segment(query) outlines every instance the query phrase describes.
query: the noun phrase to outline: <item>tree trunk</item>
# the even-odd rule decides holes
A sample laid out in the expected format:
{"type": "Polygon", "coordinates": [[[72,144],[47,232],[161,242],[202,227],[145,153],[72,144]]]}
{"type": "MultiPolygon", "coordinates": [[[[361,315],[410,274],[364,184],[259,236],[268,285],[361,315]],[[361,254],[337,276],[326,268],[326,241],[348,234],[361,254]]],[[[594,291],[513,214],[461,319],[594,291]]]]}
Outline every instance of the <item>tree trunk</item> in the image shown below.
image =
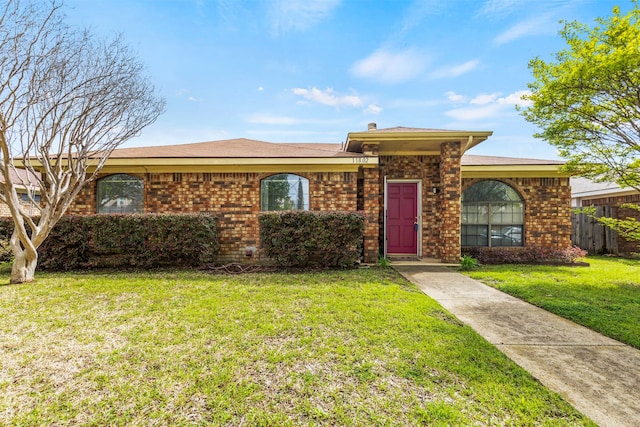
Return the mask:
{"type": "Polygon", "coordinates": [[[36,252],[34,257],[30,257],[27,250],[22,250],[17,253],[15,251],[11,274],[10,283],[15,284],[35,281],[34,280],[35,272],[38,257],[36,252]]]}

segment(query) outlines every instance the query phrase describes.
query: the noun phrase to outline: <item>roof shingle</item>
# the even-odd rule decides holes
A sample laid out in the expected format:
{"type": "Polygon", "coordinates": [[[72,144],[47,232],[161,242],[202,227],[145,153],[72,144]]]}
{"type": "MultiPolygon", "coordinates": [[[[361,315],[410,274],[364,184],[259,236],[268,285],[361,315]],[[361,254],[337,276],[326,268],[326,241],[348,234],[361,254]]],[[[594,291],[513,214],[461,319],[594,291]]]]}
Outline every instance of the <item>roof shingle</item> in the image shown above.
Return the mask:
{"type": "Polygon", "coordinates": [[[114,150],[110,157],[115,158],[311,158],[334,157],[353,157],[359,154],[343,152],[340,144],[298,143],[273,143],[242,138],[217,141],[212,141],[178,145],[128,148],[114,150]]]}

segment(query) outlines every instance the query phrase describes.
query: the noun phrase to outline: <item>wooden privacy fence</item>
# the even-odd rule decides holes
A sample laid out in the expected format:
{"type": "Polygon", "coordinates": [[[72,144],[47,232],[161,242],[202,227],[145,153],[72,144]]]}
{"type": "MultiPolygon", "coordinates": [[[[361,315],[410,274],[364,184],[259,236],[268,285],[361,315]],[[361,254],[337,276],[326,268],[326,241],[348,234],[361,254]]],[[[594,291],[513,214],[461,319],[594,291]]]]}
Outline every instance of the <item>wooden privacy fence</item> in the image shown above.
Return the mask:
{"type": "MultiPolygon", "coordinates": [[[[617,233],[609,228],[602,225],[596,219],[581,213],[574,213],[572,215],[572,244],[588,251],[589,254],[617,254],[619,251],[617,233]]],[[[596,206],[596,217],[615,217],[617,208],[609,206],[596,206]]]]}

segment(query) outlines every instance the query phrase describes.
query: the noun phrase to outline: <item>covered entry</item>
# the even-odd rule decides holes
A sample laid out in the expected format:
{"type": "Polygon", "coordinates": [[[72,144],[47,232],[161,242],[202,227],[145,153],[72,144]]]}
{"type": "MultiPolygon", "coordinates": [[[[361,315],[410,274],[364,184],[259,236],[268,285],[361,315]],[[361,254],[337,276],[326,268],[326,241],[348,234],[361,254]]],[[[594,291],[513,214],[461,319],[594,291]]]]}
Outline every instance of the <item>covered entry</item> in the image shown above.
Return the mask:
{"type": "Polygon", "coordinates": [[[386,253],[390,255],[419,255],[419,232],[420,228],[419,213],[419,203],[420,187],[419,182],[411,181],[393,181],[386,184],[386,198],[385,239],[386,253]]]}

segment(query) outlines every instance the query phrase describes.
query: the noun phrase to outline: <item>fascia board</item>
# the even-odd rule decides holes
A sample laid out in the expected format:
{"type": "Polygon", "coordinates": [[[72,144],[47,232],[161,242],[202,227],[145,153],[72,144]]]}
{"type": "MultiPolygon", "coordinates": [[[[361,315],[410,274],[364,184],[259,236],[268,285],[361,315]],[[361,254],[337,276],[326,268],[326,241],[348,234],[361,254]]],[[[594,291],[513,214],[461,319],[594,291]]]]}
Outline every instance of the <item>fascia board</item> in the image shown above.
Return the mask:
{"type": "Polygon", "coordinates": [[[494,133],[490,131],[475,132],[473,131],[467,132],[381,132],[363,131],[365,132],[348,133],[348,140],[365,141],[375,143],[376,141],[399,140],[413,141],[428,140],[438,140],[449,141],[466,140],[471,136],[475,138],[487,138],[494,133]]]}
{"type": "Polygon", "coordinates": [[[461,169],[462,178],[499,178],[522,177],[571,177],[570,173],[562,172],[559,165],[513,165],[501,166],[494,165],[488,166],[485,165],[481,166],[462,166],[461,169]]]}
{"type": "Polygon", "coordinates": [[[360,166],[356,165],[284,165],[246,165],[242,166],[234,165],[223,165],[213,166],[209,165],[181,166],[105,166],[100,171],[101,174],[123,173],[172,173],[176,172],[187,173],[244,173],[248,172],[265,173],[294,173],[317,172],[358,172],[360,166]]]}
{"type": "MultiPolygon", "coordinates": [[[[197,169],[201,171],[211,171],[218,169],[227,171],[235,169],[254,170],[273,170],[286,168],[288,170],[295,168],[299,170],[307,170],[311,168],[318,170],[337,168],[342,168],[346,170],[357,169],[361,166],[368,168],[378,167],[378,156],[362,156],[319,158],[109,158],[102,169],[135,170],[191,171],[197,169]]],[[[89,161],[87,165],[89,171],[96,167],[89,161]]],[[[38,165],[33,161],[34,168],[38,169],[38,165]]]]}

